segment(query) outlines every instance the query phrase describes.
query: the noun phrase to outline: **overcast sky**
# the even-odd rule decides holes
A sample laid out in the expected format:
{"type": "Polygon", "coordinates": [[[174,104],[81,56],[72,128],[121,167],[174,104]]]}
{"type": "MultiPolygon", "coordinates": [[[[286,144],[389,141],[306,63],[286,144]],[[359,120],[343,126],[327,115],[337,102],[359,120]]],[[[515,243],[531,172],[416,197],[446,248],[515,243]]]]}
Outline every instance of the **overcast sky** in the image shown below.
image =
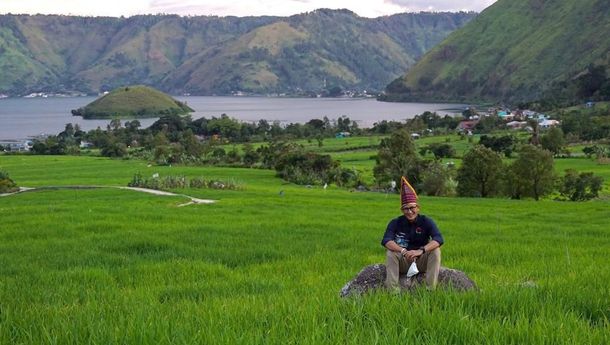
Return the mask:
{"type": "Polygon", "coordinates": [[[148,14],[169,13],[182,15],[255,16],[266,15],[287,16],[314,10],[320,8],[346,8],[363,17],[375,17],[404,12],[435,11],[481,11],[497,0],[94,0],[0,0],[0,14],[12,13],[17,14],[59,14],[101,16],[130,16],[138,14],[148,14]]]}

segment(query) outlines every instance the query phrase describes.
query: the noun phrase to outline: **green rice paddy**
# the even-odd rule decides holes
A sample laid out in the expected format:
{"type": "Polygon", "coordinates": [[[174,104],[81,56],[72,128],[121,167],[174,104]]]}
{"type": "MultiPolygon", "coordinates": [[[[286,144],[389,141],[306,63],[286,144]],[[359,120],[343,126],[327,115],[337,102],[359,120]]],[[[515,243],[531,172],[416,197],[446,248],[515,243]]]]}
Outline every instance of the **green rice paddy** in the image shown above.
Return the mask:
{"type": "MultiPolygon", "coordinates": [[[[6,170],[18,185],[28,187],[81,185],[126,186],[137,171],[149,178],[153,173],[236,180],[245,190],[176,190],[193,197],[218,200],[215,204],[177,207],[187,200],[179,196],[159,196],[109,188],[42,190],[0,197],[0,344],[485,344],[606,344],[610,342],[610,270],[607,262],[610,255],[610,202],[607,198],[581,203],[544,201],[421,197],[422,213],[434,218],[445,236],[442,265],[465,271],[478,285],[481,291],[465,293],[445,290],[398,295],[379,292],[357,298],[341,299],[338,291],[366,265],[384,262],[385,254],[379,243],[388,221],[398,215],[399,195],[287,185],[269,170],[201,167],[150,167],[144,162],[88,157],[46,156],[0,156],[0,169],[6,170]]],[[[369,153],[354,151],[338,158],[366,165],[369,153]]],[[[608,191],[608,169],[602,166],[595,172],[605,175],[608,191]]],[[[570,165],[567,160],[557,160],[558,170],[570,165]]]]}

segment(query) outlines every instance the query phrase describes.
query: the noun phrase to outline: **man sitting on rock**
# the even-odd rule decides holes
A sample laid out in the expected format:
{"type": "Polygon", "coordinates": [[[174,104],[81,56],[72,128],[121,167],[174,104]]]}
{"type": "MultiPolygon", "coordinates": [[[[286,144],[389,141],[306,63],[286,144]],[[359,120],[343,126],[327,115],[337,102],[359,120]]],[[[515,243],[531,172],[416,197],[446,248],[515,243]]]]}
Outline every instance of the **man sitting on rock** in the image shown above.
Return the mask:
{"type": "Polygon", "coordinates": [[[425,272],[427,288],[433,290],[437,285],[441,259],[440,247],[444,242],[442,235],[433,220],[424,215],[420,215],[416,192],[406,179],[401,177],[401,208],[403,215],[391,220],[387,227],[381,243],[387,250],[386,273],[385,287],[393,291],[399,290],[399,274],[407,272],[414,261],[419,272],[425,272]]]}

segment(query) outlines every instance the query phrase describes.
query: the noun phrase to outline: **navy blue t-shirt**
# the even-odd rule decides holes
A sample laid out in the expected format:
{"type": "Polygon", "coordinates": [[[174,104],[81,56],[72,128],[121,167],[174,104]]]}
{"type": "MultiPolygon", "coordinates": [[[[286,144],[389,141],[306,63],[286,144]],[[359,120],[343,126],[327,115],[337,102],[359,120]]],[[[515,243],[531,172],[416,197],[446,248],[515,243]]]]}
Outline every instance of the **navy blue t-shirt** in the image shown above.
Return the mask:
{"type": "Polygon", "coordinates": [[[385,247],[385,245],[388,241],[393,240],[400,246],[409,250],[418,249],[423,246],[424,246],[431,240],[435,240],[441,245],[445,242],[438,228],[433,220],[423,215],[418,215],[414,222],[410,223],[404,215],[396,218],[390,221],[384,234],[381,245],[385,247]]]}

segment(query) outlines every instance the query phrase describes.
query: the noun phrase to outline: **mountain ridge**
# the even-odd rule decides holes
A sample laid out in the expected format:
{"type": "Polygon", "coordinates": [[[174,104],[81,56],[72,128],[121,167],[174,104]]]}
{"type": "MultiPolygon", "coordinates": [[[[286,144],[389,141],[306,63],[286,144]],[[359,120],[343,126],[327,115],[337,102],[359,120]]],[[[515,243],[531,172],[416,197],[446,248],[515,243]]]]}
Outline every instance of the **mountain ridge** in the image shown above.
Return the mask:
{"type": "Polygon", "coordinates": [[[420,56],[450,33],[474,17],[475,13],[439,13],[401,14],[373,19],[360,17],[347,10],[322,9],[288,17],[222,17],[208,16],[182,17],[175,15],[144,15],[125,18],[103,17],[80,17],[49,15],[0,15],[0,68],[4,71],[0,83],[0,93],[20,95],[36,92],[80,91],[87,93],[99,93],[124,85],[147,84],[173,94],[229,94],[235,91],[258,93],[280,93],[323,88],[325,78],[328,86],[362,89],[380,89],[411,65],[420,56]]]}
{"type": "Polygon", "coordinates": [[[445,40],[431,50],[401,77],[388,84],[386,98],[390,100],[469,101],[531,101],[542,98],[555,97],[575,98],[570,93],[579,92],[572,81],[595,66],[604,66],[607,71],[610,65],[610,3],[604,0],[585,0],[577,2],[566,0],[543,1],[539,0],[499,0],[466,25],[448,36],[445,40]]]}

